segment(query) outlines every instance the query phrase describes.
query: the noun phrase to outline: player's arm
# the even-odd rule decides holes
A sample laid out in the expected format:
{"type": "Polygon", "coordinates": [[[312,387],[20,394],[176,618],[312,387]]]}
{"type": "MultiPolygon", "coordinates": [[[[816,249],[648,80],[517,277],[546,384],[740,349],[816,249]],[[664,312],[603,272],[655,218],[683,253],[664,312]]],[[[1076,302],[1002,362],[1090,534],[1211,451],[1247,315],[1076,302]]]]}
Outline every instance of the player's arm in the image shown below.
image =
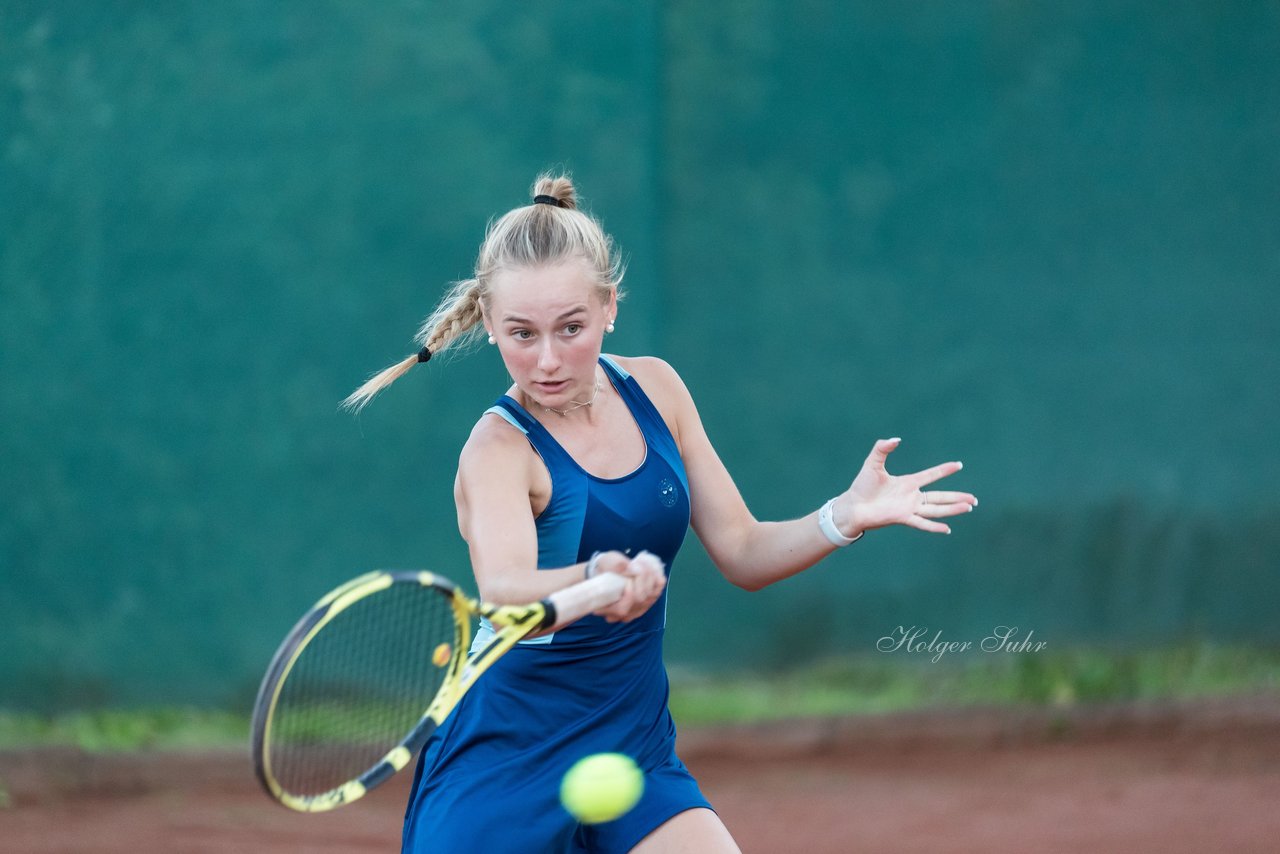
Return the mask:
{"type": "MultiPolygon", "coordinates": [[[[541,461],[530,448],[526,439],[499,419],[486,417],[477,424],[461,453],[455,487],[459,529],[468,546],[475,578],[481,598],[495,604],[520,604],[538,600],[584,579],[585,562],[558,569],[537,569],[537,535],[530,498],[541,461]]],[[[629,559],[620,553],[612,552],[599,556],[594,572],[615,572],[629,576],[630,584],[621,600],[601,613],[611,620],[629,620],[641,615],[657,598],[666,582],[660,562],[629,559]]]]}
{"type": "MultiPolygon", "coordinates": [[[[713,561],[730,582],[753,591],[795,574],[818,562],[836,548],[821,531],[817,509],[801,518],[783,522],[763,522],[754,518],[708,437],[691,396],[674,369],[659,359],[635,360],[637,369],[644,371],[644,383],[652,383],[662,402],[660,406],[677,440],[690,484],[691,524],[713,561]]],[[[845,537],[854,537],[873,528],[899,523],[927,531],[948,533],[950,528],[936,519],[967,512],[977,505],[976,498],[968,493],[932,491],[927,496],[922,490],[927,485],[960,469],[959,463],[946,463],[921,472],[894,478],[885,471],[885,458],[897,445],[897,440],[878,441],[849,489],[833,502],[835,526],[845,537]]]]}

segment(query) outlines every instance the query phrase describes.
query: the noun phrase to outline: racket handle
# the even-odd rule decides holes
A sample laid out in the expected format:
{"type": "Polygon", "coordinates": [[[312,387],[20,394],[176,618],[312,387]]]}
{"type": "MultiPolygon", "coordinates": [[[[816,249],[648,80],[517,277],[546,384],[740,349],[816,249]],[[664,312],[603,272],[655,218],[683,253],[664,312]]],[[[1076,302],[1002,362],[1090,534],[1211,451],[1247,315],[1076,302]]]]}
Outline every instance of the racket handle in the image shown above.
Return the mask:
{"type": "Polygon", "coordinates": [[[549,628],[556,628],[573,622],[585,616],[614,603],[623,595],[627,581],[625,577],[615,573],[606,572],[556,592],[543,601],[548,606],[549,628]]]}

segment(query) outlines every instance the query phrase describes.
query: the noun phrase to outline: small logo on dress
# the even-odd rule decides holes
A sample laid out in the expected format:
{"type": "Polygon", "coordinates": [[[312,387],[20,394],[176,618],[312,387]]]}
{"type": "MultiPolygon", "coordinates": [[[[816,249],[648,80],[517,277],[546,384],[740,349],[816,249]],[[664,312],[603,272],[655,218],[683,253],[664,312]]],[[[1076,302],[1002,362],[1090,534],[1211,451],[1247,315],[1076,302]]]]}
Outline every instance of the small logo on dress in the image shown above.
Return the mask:
{"type": "Polygon", "coordinates": [[[669,507],[674,506],[678,498],[678,487],[670,479],[664,478],[660,481],[659,488],[659,499],[664,506],[669,507]]]}

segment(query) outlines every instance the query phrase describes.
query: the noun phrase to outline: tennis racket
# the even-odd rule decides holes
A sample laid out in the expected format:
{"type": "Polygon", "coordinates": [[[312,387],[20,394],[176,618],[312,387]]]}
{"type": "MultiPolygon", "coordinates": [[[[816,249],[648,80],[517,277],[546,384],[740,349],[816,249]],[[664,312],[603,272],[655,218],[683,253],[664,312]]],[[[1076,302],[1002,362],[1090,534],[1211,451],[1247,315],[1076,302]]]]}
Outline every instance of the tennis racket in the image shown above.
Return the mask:
{"type": "Polygon", "coordinates": [[[287,807],[304,812],[325,811],[352,802],[405,767],[480,676],[517,642],[536,631],[565,625],[619,600],[627,582],[619,574],[605,573],[555,593],[540,602],[519,606],[496,606],[467,597],[450,581],[428,572],[373,572],[352,580],[324,596],[293,628],[271,661],[259,691],[252,716],[252,745],[256,775],[269,795],[287,807]],[[480,615],[490,620],[496,634],[481,648],[469,655],[473,622],[480,615]]]}

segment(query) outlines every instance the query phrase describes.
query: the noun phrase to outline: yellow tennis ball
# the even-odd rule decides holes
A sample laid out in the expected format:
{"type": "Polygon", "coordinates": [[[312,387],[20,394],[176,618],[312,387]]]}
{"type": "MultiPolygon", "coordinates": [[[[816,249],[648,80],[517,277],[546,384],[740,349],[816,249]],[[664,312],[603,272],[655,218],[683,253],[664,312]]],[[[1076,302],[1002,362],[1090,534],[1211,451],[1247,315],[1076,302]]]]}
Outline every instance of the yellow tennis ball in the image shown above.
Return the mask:
{"type": "Polygon", "coordinates": [[[435,648],[432,658],[433,663],[438,667],[442,667],[450,662],[452,655],[451,643],[441,643],[435,648]]]}
{"type": "Polygon", "coordinates": [[[629,811],[639,801],[644,789],[644,775],[630,757],[619,753],[601,753],[588,756],[575,763],[563,777],[560,792],[561,801],[567,810],[583,824],[596,824],[614,820],[629,811]]]}

